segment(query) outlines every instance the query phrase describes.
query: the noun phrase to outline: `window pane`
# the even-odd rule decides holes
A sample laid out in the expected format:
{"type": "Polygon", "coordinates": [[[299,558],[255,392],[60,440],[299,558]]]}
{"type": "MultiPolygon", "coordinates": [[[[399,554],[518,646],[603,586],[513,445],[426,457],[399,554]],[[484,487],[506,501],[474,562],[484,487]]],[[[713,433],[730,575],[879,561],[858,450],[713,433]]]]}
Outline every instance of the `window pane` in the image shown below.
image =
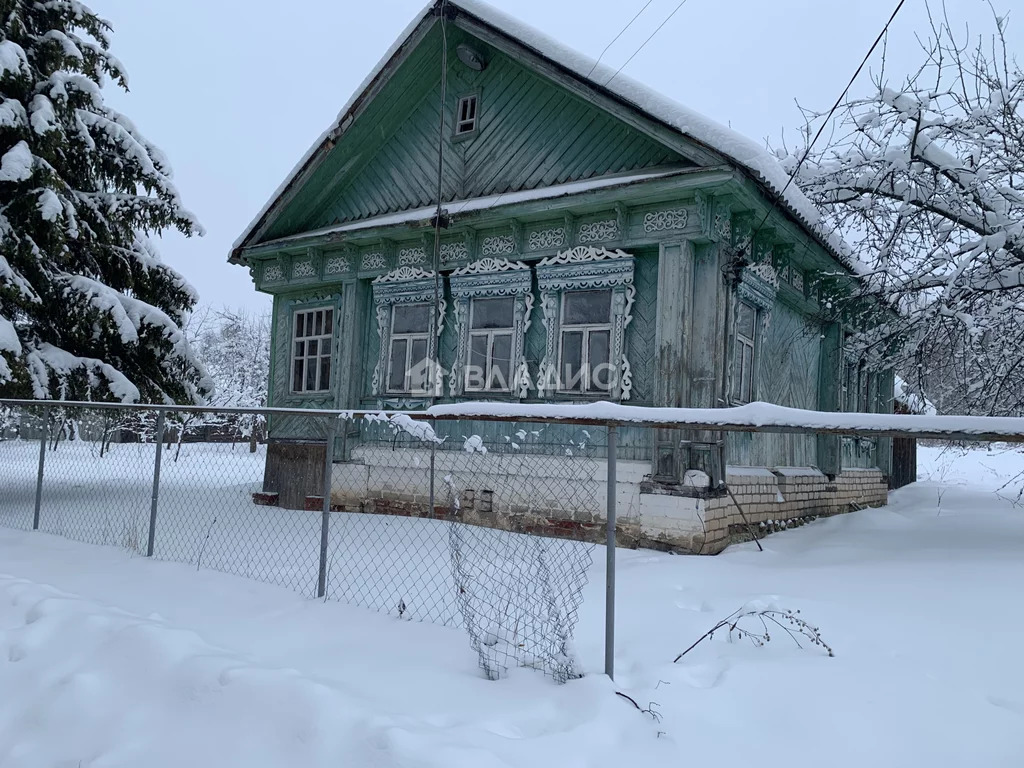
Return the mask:
{"type": "Polygon", "coordinates": [[[494,334],[491,353],[491,371],[488,376],[488,388],[508,389],[511,381],[512,334],[494,334]]]}
{"type": "Polygon", "coordinates": [[[305,335],[309,336],[313,335],[314,313],[305,313],[305,335]]]}
{"type": "Polygon", "coordinates": [[[395,305],[394,310],[392,332],[397,334],[408,333],[423,333],[429,331],[429,322],[430,304],[423,303],[408,305],[395,305]]]}
{"type": "Polygon", "coordinates": [[[314,339],[311,339],[306,342],[307,350],[306,349],[307,355],[312,357],[318,355],[318,340],[314,339]]]}
{"type": "Polygon", "coordinates": [[[332,333],[333,329],[333,310],[328,308],[325,312],[324,321],[324,333],[328,334],[332,333]]]}
{"type": "Polygon", "coordinates": [[[470,342],[470,352],[469,365],[479,371],[478,375],[481,379],[485,373],[487,354],[487,344],[488,338],[486,334],[471,335],[470,342]]]}
{"type": "Polygon", "coordinates": [[[747,402],[751,401],[752,389],[753,349],[745,344],[743,347],[742,366],[741,385],[741,399],[747,402]]]}
{"type": "Polygon", "coordinates": [[[563,390],[575,390],[582,391],[582,352],[583,334],[579,331],[562,332],[562,354],[561,363],[558,373],[561,379],[560,385],[563,390]]]}
{"type": "Polygon", "coordinates": [[[590,332],[588,339],[588,358],[590,377],[589,390],[610,390],[614,376],[609,363],[610,352],[609,348],[610,340],[610,331],[603,330],[590,332]]]}
{"type": "Polygon", "coordinates": [[[405,339],[397,339],[392,342],[390,361],[388,388],[390,390],[405,390],[406,356],[408,341],[405,339]]]}
{"type": "Polygon", "coordinates": [[[514,298],[508,297],[506,298],[474,299],[472,307],[472,320],[471,327],[475,329],[508,328],[513,327],[514,298]]]}
{"type": "Polygon", "coordinates": [[[323,320],[323,313],[318,311],[314,313],[314,335],[322,335],[323,329],[322,318],[323,320]]]}
{"type": "Polygon", "coordinates": [[[320,373],[319,390],[326,390],[330,388],[330,377],[331,357],[322,357],[320,360],[320,373]]]}
{"type": "Polygon", "coordinates": [[[745,302],[740,302],[738,309],[737,326],[737,332],[752,340],[754,337],[754,333],[756,310],[749,304],[745,302]]]}
{"type": "Polygon", "coordinates": [[[294,345],[294,349],[293,356],[297,358],[304,356],[304,350],[305,342],[301,341],[297,341],[294,345]]]}
{"type": "Polygon", "coordinates": [[[427,387],[429,370],[426,363],[427,357],[427,344],[426,339],[421,338],[411,339],[410,370],[410,389],[413,391],[424,391],[427,387]]]}
{"type": "Polygon", "coordinates": [[[301,313],[296,313],[295,318],[294,326],[295,330],[295,338],[300,338],[304,336],[304,315],[301,313]]]}
{"type": "Polygon", "coordinates": [[[565,325],[609,323],[610,319],[611,290],[597,290],[595,291],[572,291],[564,294],[563,316],[562,321],[565,325]]]}
{"type": "Polygon", "coordinates": [[[316,391],[316,379],[317,369],[315,360],[309,360],[305,367],[305,374],[304,391],[316,391]]]}
{"type": "Polygon", "coordinates": [[[296,392],[301,392],[303,389],[303,367],[304,361],[300,358],[296,358],[293,363],[293,375],[292,390],[296,392]]]}

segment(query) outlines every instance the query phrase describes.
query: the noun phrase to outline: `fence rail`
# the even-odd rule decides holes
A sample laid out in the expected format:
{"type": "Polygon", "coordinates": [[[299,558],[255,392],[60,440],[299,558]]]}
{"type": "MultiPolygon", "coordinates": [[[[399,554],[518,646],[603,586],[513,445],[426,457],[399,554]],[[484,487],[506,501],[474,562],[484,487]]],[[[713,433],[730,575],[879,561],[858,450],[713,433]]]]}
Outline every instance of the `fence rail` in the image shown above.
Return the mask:
{"type": "Polygon", "coordinates": [[[795,522],[885,499],[882,472],[851,468],[846,485],[815,472],[760,473],[736,467],[727,486],[724,457],[706,474],[687,472],[665,486],[654,450],[668,429],[678,445],[705,446],[724,453],[723,433],[776,433],[1024,442],[1024,419],[1001,419],[818,413],[758,404],[730,409],[650,409],[600,403],[576,406],[456,404],[415,412],[221,408],[51,401],[0,400],[0,525],[47,532],[279,584],[309,595],[357,604],[404,619],[464,626],[487,676],[498,677],[510,664],[532,665],[562,681],[578,674],[571,641],[596,543],[605,543],[605,672],[614,674],[615,545],[656,545],[710,552],[740,533],[756,539],[788,516],[795,522]],[[256,445],[269,417],[300,417],[310,430],[304,439],[256,445]],[[191,441],[217,420],[244,443],[191,441]],[[304,488],[296,504],[281,506],[273,473],[304,488]]]}

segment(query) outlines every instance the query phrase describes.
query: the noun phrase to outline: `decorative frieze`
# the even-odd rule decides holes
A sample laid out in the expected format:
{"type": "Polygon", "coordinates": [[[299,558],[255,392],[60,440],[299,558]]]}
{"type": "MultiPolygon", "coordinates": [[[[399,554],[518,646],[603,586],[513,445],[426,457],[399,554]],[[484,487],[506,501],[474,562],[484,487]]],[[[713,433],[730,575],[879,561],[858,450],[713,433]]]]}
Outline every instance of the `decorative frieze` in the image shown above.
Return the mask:
{"type": "Polygon", "coordinates": [[[617,239],[619,235],[619,227],[616,219],[608,219],[597,221],[584,223],[580,225],[578,236],[578,242],[582,244],[609,241],[617,239]]]}
{"type": "Polygon", "coordinates": [[[335,256],[326,260],[324,268],[325,275],[334,275],[343,274],[351,271],[351,262],[349,258],[344,256],[335,256]]]}
{"type": "Polygon", "coordinates": [[[528,241],[528,246],[531,251],[543,250],[560,247],[565,244],[565,237],[566,229],[563,227],[555,227],[547,229],[534,231],[530,233],[528,241]]]}
{"type": "Polygon", "coordinates": [[[422,247],[401,248],[398,253],[398,264],[401,266],[425,263],[427,258],[425,249],[422,247]]]}
{"type": "Polygon", "coordinates": [[[316,269],[311,260],[295,261],[292,267],[292,278],[295,279],[307,278],[316,276],[316,269]]]}
{"type": "Polygon", "coordinates": [[[278,282],[283,280],[285,276],[283,268],[280,264],[275,263],[264,266],[263,271],[263,282],[278,282]]]}
{"type": "Polygon", "coordinates": [[[464,242],[454,242],[450,243],[443,243],[440,247],[440,259],[442,264],[447,264],[468,258],[469,254],[467,246],[464,242]]]}
{"type": "Polygon", "coordinates": [[[688,220],[688,211],[684,208],[676,208],[649,212],[644,215],[643,226],[645,232],[650,233],[661,231],[682,229],[686,227],[688,220]]]}
{"type": "Polygon", "coordinates": [[[379,251],[364,253],[362,260],[361,269],[366,270],[377,270],[386,268],[386,260],[384,254],[379,251]]]}
{"type": "Polygon", "coordinates": [[[487,256],[494,256],[507,255],[515,253],[515,238],[511,235],[496,235],[483,238],[481,248],[482,255],[487,256]]]}

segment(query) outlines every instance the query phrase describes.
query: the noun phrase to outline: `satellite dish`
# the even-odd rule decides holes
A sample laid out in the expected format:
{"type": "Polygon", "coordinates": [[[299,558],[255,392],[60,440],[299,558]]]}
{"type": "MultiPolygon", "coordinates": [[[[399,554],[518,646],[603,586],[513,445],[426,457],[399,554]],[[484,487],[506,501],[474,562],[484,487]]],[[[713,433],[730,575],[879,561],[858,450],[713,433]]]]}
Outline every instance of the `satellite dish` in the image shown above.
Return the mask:
{"type": "Polygon", "coordinates": [[[487,67],[487,62],[483,54],[467,44],[463,43],[457,46],[456,51],[459,60],[468,67],[476,71],[482,71],[487,67]]]}

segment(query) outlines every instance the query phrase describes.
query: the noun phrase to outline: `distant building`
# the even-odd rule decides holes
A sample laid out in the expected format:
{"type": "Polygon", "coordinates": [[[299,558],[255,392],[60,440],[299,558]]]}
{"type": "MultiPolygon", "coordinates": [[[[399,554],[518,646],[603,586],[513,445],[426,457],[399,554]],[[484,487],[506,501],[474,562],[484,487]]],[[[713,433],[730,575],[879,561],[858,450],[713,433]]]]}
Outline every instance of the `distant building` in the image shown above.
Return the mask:
{"type": "MultiPolygon", "coordinates": [[[[891,411],[894,377],[869,373],[843,355],[844,327],[827,319],[819,302],[824,276],[852,270],[841,254],[808,225],[815,211],[786,177],[774,160],[756,144],[621,75],[592,64],[543,35],[475,0],[446,3],[447,93],[444,106],[442,200],[446,215],[434,274],[442,38],[437,1],[416,19],[236,243],[229,260],[249,267],[257,289],[275,297],[271,406],[418,409],[430,403],[475,398],[524,402],[620,401],[636,405],[718,407],[759,400],[808,409],[891,411]]],[[[730,484],[758,520],[795,517],[885,501],[890,441],[733,433],[724,446],[730,484]]],[[[670,431],[623,430],[619,456],[635,463],[637,503],[650,505],[648,539],[658,544],[705,551],[720,549],[736,510],[719,492],[694,490],[688,470],[715,471],[714,449],[670,431]],[[659,516],[689,521],[661,525],[659,516]]],[[[289,416],[272,420],[265,490],[286,506],[301,506],[305,495],[320,493],[316,468],[322,424],[289,416]]],[[[333,491],[352,505],[377,492],[344,466],[369,467],[386,437],[365,423],[346,436],[333,491]]],[[[500,440],[496,425],[474,425],[485,440],[500,440]]]]}

